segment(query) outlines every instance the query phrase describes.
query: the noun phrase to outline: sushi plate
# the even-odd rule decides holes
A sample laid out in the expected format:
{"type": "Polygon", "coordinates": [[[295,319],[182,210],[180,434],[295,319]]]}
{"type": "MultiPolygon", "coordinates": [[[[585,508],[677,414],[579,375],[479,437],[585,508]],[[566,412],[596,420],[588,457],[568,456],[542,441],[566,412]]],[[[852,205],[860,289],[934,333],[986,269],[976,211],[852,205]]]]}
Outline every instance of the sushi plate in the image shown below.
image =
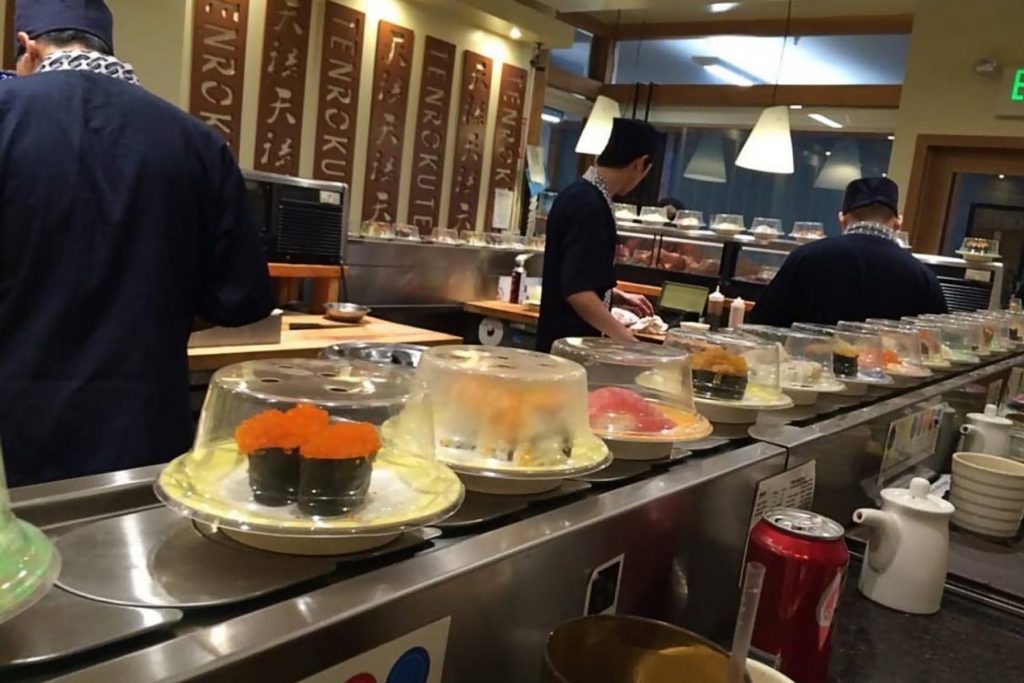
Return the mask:
{"type": "Polygon", "coordinates": [[[714,423],[729,424],[751,424],[757,421],[757,417],[760,412],[786,410],[796,405],[793,400],[781,393],[778,397],[773,398],[759,399],[746,397],[740,401],[730,401],[695,397],[695,402],[701,414],[714,423]]]}
{"type": "MultiPolygon", "coordinates": [[[[712,434],[713,428],[709,420],[701,414],[685,410],[679,407],[648,399],[648,403],[652,405],[665,415],[668,420],[676,425],[675,429],[668,431],[647,432],[604,430],[595,430],[596,435],[608,441],[626,442],[638,444],[638,448],[642,448],[642,444],[669,444],[703,440],[712,434]]],[[[616,457],[620,457],[616,451],[616,457]]]]}
{"type": "Polygon", "coordinates": [[[847,391],[846,385],[837,380],[820,382],[815,385],[803,385],[799,386],[791,385],[782,385],[783,392],[792,399],[797,406],[807,406],[816,404],[820,394],[827,394],[842,393],[847,391]]]}
{"type": "Polygon", "coordinates": [[[573,442],[571,456],[560,458],[559,462],[529,466],[505,459],[483,454],[474,449],[445,446],[438,444],[434,450],[439,461],[461,475],[494,480],[503,479],[523,481],[531,480],[554,482],[594,472],[606,466],[610,461],[612,456],[602,440],[588,433],[583,437],[578,438],[573,442]]]}
{"type": "Polygon", "coordinates": [[[249,536],[253,535],[293,537],[312,536],[323,538],[357,536],[384,537],[440,521],[456,510],[463,500],[464,488],[453,471],[439,463],[387,449],[382,450],[374,461],[373,472],[365,503],[358,509],[341,516],[323,517],[308,516],[300,512],[295,504],[279,507],[264,506],[254,501],[249,485],[246,459],[238,453],[233,442],[226,441],[210,449],[201,459],[185,455],[171,462],[161,473],[155,484],[156,495],[165,505],[195,520],[249,536]]]}

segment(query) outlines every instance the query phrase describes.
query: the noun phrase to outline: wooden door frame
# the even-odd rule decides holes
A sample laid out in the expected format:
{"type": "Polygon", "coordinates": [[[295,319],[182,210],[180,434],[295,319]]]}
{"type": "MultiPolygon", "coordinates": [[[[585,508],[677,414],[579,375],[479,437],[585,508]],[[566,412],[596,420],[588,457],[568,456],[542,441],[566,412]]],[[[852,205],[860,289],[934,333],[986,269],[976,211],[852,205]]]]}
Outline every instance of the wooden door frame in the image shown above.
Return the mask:
{"type": "Polygon", "coordinates": [[[904,207],[904,221],[910,234],[915,250],[926,253],[941,253],[943,232],[948,219],[955,175],[963,172],[989,174],[1008,173],[1024,176],[1024,137],[943,135],[923,134],[918,136],[904,207]]]}

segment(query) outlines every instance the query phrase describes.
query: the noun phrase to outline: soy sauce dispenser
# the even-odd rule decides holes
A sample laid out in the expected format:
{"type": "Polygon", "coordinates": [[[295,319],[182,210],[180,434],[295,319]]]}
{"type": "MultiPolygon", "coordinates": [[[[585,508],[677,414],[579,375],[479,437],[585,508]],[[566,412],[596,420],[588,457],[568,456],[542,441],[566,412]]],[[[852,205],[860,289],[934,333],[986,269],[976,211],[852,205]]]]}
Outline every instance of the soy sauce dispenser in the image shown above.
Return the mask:
{"type": "Polygon", "coordinates": [[[526,263],[533,254],[527,253],[515,256],[515,267],[511,276],[510,299],[510,303],[515,304],[520,303],[520,293],[523,281],[526,275],[526,263]]]}

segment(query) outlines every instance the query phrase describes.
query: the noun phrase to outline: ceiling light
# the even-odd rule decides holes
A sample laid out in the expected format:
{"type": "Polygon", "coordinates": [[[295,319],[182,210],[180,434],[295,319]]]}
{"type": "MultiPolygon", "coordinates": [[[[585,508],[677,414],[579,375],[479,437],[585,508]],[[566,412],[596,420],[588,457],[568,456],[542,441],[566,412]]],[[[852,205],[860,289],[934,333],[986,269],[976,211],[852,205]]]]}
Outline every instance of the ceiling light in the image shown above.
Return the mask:
{"type": "Polygon", "coordinates": [[[889,141],[893,141],[895,140],[895,136],[893,135],[888,135],[887,138],[889,141]]]}
{"type": "Polygon", "coordinates": [[[1001,180],[1005,179],[1007,177],[1003,174],[999,174],[998,178],[1001,180]]]}
{"type": "Polygon", "coordinates": [[[825,156],[831,156],[832,152],[830,150],[826,150],[825,152],[825,156]]]}
{"type": "Polygon", "coordinates": [[[740,2],[713,2],[708,5],[709,12],[713,13],[720,13],[729,11],[739,6],[740,2]]]}
{"type": "Polygon", "coordinates": [[[882,175],[883,178],[887,178],[888,177],[887,173],[883,172],[882,175]]]}
{"type": "Polygon", "coordinates": [[[735,163],[736,166],[758,171],[781,174],[794,174],[793,149],[789,118],[789,111],[786,105],[768,107],[763,111],[742,149],[735,163]]]}
{"type": "Polygon", "coordinates": [[[844,128],[842,124],[820,113],[809,113],[808,117],[822,124],[831,128],[839,129],[844,128]]]}
{"type": "Polygon", "coordinates": [[[524,36],[520,28],[516,26],[513,26],[510,31],[510,37],[514,40],[519,40],[524,36]]]}
{"type": "Polygon", "coordinates": [[[724,65],[716,63],[702,65],[704,69],[718,78],[731,84],[742,87],[750,87],[755,83],[745,76],[730,68],[724,65]]]}
{"type": "Polygon", "coordinates": [[[576,154],[600,155],[604,150],[611,135],[614,119],[620,116],[620,107],[616,101],[606,96],[598,96],[582,132],[575,150],[576,154]]]}
{"type": "Polygon", "coordinates": [[[541,119],[546,122],[554,124],[558,124],[562,122],[561,117],[557,115],[548,113],[541,113],[541,119]]]}
{"type": "Polygon", "coordinates": [[[797,104],[792,104],[788,107],[792,110],[799,110],[803,108],[803,105],[797,104]]]}

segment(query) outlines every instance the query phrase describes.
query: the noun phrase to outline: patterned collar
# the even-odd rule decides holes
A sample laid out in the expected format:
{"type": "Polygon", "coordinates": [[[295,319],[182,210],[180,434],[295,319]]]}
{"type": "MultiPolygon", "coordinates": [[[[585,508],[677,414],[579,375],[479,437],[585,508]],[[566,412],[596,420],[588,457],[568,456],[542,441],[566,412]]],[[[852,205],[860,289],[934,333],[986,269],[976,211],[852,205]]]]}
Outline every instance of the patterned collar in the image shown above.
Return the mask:
{"type": "Polygon", "coordinates": [[[55,53],[45,58],[37,69],[37,73],[60,71],[86,71],[103,74],[122,81],[137,85],[141,84],[132,66],[111,56],[89,51],[72,50],[55,53]]]}
{"type": "Polygon", "coordinates": [[[896,236],[894,231],[886,225],[874,222],[863,222],[855,224],[846,230],[845,234],[856,234],[869,235],[886,239],[895,243],[898,243],[896,236]]]}
{"type": "Polygon", "coordinates": [[[591,166],[584,175],[583,179],[595,186],[601,192],[614,214],[614,204],[612,196],[609,191],[605,182],[597,171],[596,167],[591,166]]]}

